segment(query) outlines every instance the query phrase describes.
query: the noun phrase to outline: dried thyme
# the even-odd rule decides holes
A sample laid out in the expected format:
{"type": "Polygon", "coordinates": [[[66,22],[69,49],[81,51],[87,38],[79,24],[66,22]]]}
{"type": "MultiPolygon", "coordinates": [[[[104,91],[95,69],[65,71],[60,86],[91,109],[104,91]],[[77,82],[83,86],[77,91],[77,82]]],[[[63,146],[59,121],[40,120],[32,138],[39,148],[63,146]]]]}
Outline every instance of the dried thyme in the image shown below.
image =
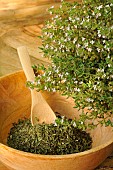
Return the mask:
{"type": "Polygon", "coordinates": [[[48,124],[38,124],[34,126],[32,126],[30,120],[28,119],[23,120],[19,120],[18,123],[14,123],[12,129],[11,127],[10,132],[7,141],[8,146],[12,147],[13,148],[27,152],[50,155],[59,155],[75,153],[82,152],[91,148],[92,142],[92,140],[89,134],[82,130],[75,127],[75,121],[62,117],[58,117],[55,122],[56,123],[47,125],[48,124]]]}

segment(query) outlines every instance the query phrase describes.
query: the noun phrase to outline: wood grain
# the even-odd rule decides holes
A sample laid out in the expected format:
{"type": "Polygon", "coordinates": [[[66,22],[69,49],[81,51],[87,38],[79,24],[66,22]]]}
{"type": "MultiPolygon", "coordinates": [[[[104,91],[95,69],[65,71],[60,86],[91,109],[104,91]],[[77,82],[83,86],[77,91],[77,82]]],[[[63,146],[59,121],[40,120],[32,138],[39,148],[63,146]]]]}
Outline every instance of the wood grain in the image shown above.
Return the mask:
{"type": "Polygon", "coordinates": [[[47,66],[51,63],[50,62],[49,60],[42,57],[41,56],[40,51],[38,48],[40,45],[41,47],[41,42],[39,38],[37,37],[41,32],[42,25],[33,25],[35,26],[30,26],[22,28],[17,29],[19,30],[14,30],[10,32],[8,32],[2,36],[0,38],[0,75],[4,75],[21,69],[21,65],[18,57],[17,50],[18,47],[23,45],[26,46],[27,46],[29,54],[30,54],[32,65],[35,64],[39,64],[43,63],[46,67],[47,66]]]}
{"type": "MultiPolygon", "coordinates": [[[[2,35],[6,32],[10,30],[10,31],[16,28],[16,29],[21,27],[30,25],[39,24],[43,23],[46,19],[50,18],[50,16],[48,12],[48,8],[52,7],[50,6],[55,6],[56,9],[60,4],[61,1],[59,0],[23,0],[4,0],[6,1],[2,0],[0,2],[0,35],[2,35]]],[[[72,2],[75,0],[66,0],[72,2]]],[[[81,0],[77,0],[75,1],[81,2],[81,0]]]]}
{"type": "MultiPolygon", "coordinates": [[[[113,155],[110,156],[97,168],[94,170],[113,170],[113,155]]],[[[9,170],[9,169],[0,162],[0,170],[9,170]]],[[[12,168],[12,170],[13,170],[13,169],[12,168]]]]}

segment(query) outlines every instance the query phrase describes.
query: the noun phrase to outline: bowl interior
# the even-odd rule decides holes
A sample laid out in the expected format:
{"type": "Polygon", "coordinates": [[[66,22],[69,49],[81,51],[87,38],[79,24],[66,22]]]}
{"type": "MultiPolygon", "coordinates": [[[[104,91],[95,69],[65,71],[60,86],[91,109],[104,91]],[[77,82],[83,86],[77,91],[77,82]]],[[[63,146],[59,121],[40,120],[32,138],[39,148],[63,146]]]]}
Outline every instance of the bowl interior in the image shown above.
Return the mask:
{"type": "MultiPolygon", "coordinates": [[[[23,71],[19,71],[19,72],[0,78],[0,142],[6,145],[7,137],[9,131],[12,125],[12,123],[17,122],[19,118],[29,117],[30,116],[31,98],[30,91],[26,86],[26,79],[24,74],[23,71]]],[[[79,116],[79,112],[77,109],[73,108],[74,104],[74,102],[71,98],[67,99],[66,98],[66,97],[59,95],[61,94],[55,93],[43,92],[42,95],[44,96],[48,103],[55,112],[59,112],[61,115],[65,115],[70,118],[78,117],[79,116]]],[[[93,148],[101,145],[111,140],[113,140],[113,132],[111,127],[102,127],[98,126],[96,129],[92,130],[89,132],[91,135],[93,139],[93,148]]]]}

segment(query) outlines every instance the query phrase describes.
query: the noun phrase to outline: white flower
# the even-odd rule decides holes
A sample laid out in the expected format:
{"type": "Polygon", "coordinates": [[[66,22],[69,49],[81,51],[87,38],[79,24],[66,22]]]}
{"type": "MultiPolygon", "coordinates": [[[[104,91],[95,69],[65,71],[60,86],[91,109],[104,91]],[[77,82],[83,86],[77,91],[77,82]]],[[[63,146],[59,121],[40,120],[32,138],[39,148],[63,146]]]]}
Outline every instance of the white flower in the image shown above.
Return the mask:
{"type": "Polygon", "coordinates": [[[47,43],[45,47],[47,49],[49,46],[47,43]]]}
{"type": "Polygon", "coordinates": [[[58,76],[62,78],[64,76],[62,74],[58,74],[58,76]]]}
{"type": "Polygon", "coordinates": [[[97,77],[98,80],[100,80],[100,77],[97,77]]]}
{"type": "Polygon", "coordinates": [[[89,42],[93,45],[95,41],[93,40],[92,40],[89,42]]]}
{"type": "Polygon", "coordinates": [[[65,122],[64,121],[63,117],[61,120],[61,123],[65,122]]]}
{"type": "Polygon", "coordinates": [[[48,12],[51,14],[49,15],[52,15],[52,11],[48,12]]]}
{"type": "Polygon", "coordinates": [[[67,42],[69,40],[65,39],[64,38],[64,42],[67,42]]]}
{"type": "Polygon", "coordinates": [[[82,41],[86,40],[84,39],[86,38],[82,37],[82,41]]]}
{"type": "Polygon", "coordinates": [[[76,20],[72,20],[72,23],[76,22],[74,21],[76,20]]]}
{"type": "Polygon", "coordinates": [[[103,34],[102,38],[106,38],[103,34]]]}
{"type": "Polygon", "coordinates": [[[56,52],[57,52],[57,48],[53,50],[55,51],[56,52]]]}
{"type": "Polygon", "coordinates": [[[104,69],[97,69],[97,72],[104,72],[104,69]]]}
{"type": "Polygon", "coordinates": [[[83,84],[82,80],[81,82],[80,80],[79,84],[83,84]]]}
{"type": "Polygon", "coordinates": [[[43,33],[46,35],[49,33],[45,32],[43,33]]]}
{"type": "Polygon", "coordinates": [[[54,88],[51,90],[54,92],[56,92],[56,89],[54,88]]]}
{"type": "Polygon", "coordinates": [[[75,9],[76,7],[76,5],[72,7],[75,9]]]}
{"type": "Polygon", "coordinates": [[[68,33],[65,33],[66,38],[68,35],[68,33]]]}
{"type": "Polygon", "coordinates": [[[98,13],[96,16],[97,19],[100,15],[101,17],[101,13],[98,13]]]}
{"type": "Polygon", "coordinates": [[[80,92],[80,89],[78,87],[77,91],[80,92]]]}
{"type": "Polygon", "coordinates": [[[76,47],[78,48],[82,45],[79,44],[77,44],[76,47]]]}
{"type": "Polygon", "coordinates": [[[60,45],[61,43],[59,40],[58,44],[60,45]]]}
{"type": "Polygon", "coordinates": [[[67,73],[66,71],[65,75],[69,75],[68,71],[67,73]]]}
{"type": "Polygon", "coordinates": [[[47,82],[51,80],[50,77],[48,77],[47,82]]]}
{"type": "Polygon", "coordinates": [[[66,48],[66,51],[69,52],[70,50],[66,48]]]}
{"type": "Polygon", "coordinates": [[[94,100],[90,98],[87,98],[86,101],[89,102],[93,102],[94,100]]]}
{"type": "Polygon", "coordinates": [[[60,71],[58,69],[54,72],[58,73],[60,71]]]}
{"type": "Polygon", "coordinates": [[[87,48],[87,49],[90,53],[92,50],[91,48],[87,48]]]}
{"type": "Polygon", "coordinates": [[[81,123],[82,124],[83,124],[82,120],[81,123]]]}
{"type": "Polygon", "coordinates": [[[69,31],[70,29],[69,25],[66,29],[69,31]]]}
{"type": "Polygon", "coordinates": [[[53,46],[49,47],[53,50],[54,49],[53,46]]]}
{"type": "Polygon", "coordinates": [[[53,9],[54,7],[55,6],[51,6],[50,9],[53,9]]]}
{"type": "Polygon", "coordinates": [[[64,29],[64,26],[63,26],[59,29],[64,29]]]}
{"type": "Polygon", "coordinates": [[[77,84],[78,82],[79,81],[75,81],[73,82],[77,84]]]}
{"type": "Polygon", "coordinates": [[[70,22],[72,19],[70,16],[69,18],[70,22]]]}
{"type": "Polygon", "coordinates": [[[80,20],[80,18],[76,18],[76,20],[80,20]]]}
{"type": "Polygon", "coordinates": [[[90,18],[89,15],[86,17],[87,19],[90,18]]]}
{"type": "Polygon", "coordinates": [[[103,77],[106,77],[106,74],[104,74],[103,77]]]}
{"type": "Polygon", "coordinates": [[[95,85],[93,85],[94,90],[97,90],[97,86],[95,85]]]}
{"type": "Polygon", "coordinates": [[[101,37],[101,34],[98,34],[98,37],[101,37]]]}
{"type": "Polygon", "coordinates": [[[77,25],[74,25],[74,28],[77,29],[77,25]]]}
{"type": "Polygon", "coordinates": [[[104,6],[107,7],[109,7],[109,5],[104,6]]]}
{"type": "Polygon", "coordinates": [[[56,15],[55,18],[58,18],[58,15],[56,15]]]}
{"type": "Polygon", "coordinates": [[[110,48],[107,48],[107,51],[110,51],[110,48]]]}
{"type": "Polygon", "coordinates": [[[111,29],[113,29],[113,25],[112,24],[111,29]]]}
{"type": "Polygon", "coordinates": [[[98,33],[98,37],[101,37],[101,33],[99,29],[97,35],[98,33]]]}
{"type": "Polygon", "coordinates": [[[50,38],[54,37],[53,36],[52,33],[49,37],[50,38]]]}
{"type": "Polygon", "coordinates": [[[30,84],[35,84],[35,82],[33,81],[29,81],[32,83],[30,84]]]}
{"type": "Polygon", "coordinates": [[[45,85],[44,90],[47,90],[47,87],[45,85]]]}
{"type": "Polygon", "coordinates": [[[73,40],[73,43],[74,45],[77,40],[75,37],[73,40]]]}
{"type": "Polygon", "coordinates": [[[39,81],[38,79],[37,84],[40,84],[40,80],[39,81]]]}
{"type": "Polygon", "coordinates": [[[88,42],[83,45],[86,47],[88,47],[88,42]]]}
{"type": "Polygon", "coordinates": [[[89,105],[88,110],[91,110],[93,108],[90,106],[89,105]]]}
{"type": "Polygon", "coordinates": [[[72,38],[68,37],[68,41],[72,40],[70,39],[72,38]]]}
{"type": "Polygon", "coordinates": [[[113,75],[110,75],[111,78],[113,78],[113,75]]]}
{"type": "Polygon", "coordinates": [[[104,6],[101,5],[96,8],[99,10],[104,6]]]}
{"type": "Polygon", "coordinates": [[[57,123],[55,121],[54,126],[57,126],[57,123]]]}
{"type": "Polygon", "coordinates": [[[111,64],[108,64],[108,67],[111,67],[111,64]]]}
{"type": "Polygon", "coordinates": [[[101,51],[98,47],[97,50],[99,53],[101,51]]]}
{"type": "Polygon", "coordinates": [[[79,92],[80,92],[80,89],[78,88],[74,88],[74,91],[79,92]]]}
{"type": "Polygon", "coordinates": [[[66,79],[63,79],[61,82],[62,84],[66,82],[66,79]]]}
{"type": "Polygon", "coordinates": [[[76,123],[74,121],[73,126],[76,127],[76,123]]]}
{"type": "Polygon", "coordinates": [[[107,47],[105,44],[104,48],[106,49],[107,47]]]}

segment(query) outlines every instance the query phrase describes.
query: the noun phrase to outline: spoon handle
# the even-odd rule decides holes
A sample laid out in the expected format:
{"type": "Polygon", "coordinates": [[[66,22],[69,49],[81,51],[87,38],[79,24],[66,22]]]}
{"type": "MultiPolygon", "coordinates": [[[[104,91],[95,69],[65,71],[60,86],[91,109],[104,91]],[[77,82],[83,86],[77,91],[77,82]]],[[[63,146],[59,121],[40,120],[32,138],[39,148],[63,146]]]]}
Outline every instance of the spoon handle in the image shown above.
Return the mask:
{"type": "MultiPolygon", "coordinates": [[[[32,104],[31,107],[31,121],[32,125],[39,123],[37,122],[41,123],[45,122],[46,123],[53,123],[55,121],[56,117],[54,113],[48,104],[43,97],[40,92],[36,92],[36,90],[34,89],[32,90],[31,91],[32,104]],[[36,120],[37,117],[39,121],[36,120]]],[[[20,60],[21,63],[27,79],[27,81],[34,81],[34,73],[32,67],[31,69],[31,64],[29,55],[26,47],[23,46],[18,48],[17,49],[20,60]]]]}
{"type": "Polygon", "coordinates": [[[34,81],[34,73],[32,68],[31,67],[31,63],[29,55],[26,47],[24,46],[20,46],[22,47],[18,47],[17,49],[20,61],[26,76],[28,82],[29,81],[34,81]]]}

